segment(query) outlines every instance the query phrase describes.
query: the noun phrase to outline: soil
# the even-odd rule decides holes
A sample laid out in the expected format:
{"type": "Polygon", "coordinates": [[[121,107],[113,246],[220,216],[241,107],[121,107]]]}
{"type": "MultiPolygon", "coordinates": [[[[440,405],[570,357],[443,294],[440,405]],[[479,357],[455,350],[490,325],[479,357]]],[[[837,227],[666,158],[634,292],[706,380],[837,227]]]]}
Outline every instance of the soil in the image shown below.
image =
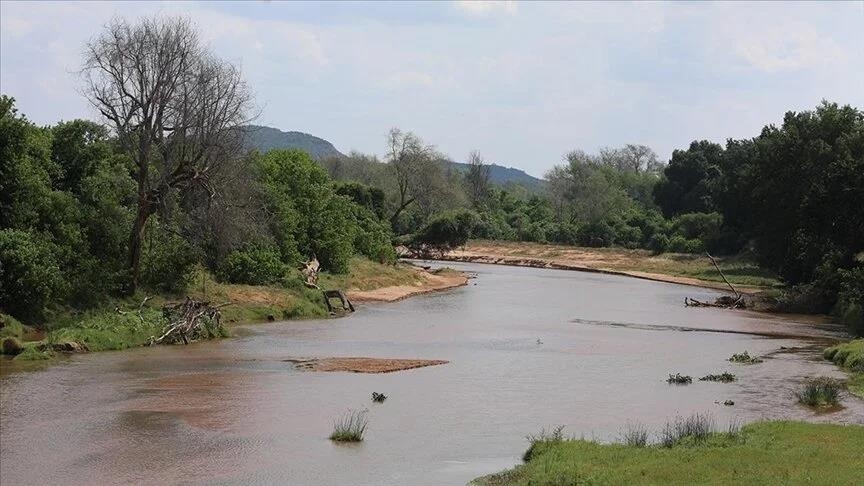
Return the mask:
{"type": "MultiPolygon", "coordinates": [[[[441,260],[558,269],[621,275],[650,280],[725,290],[729,288],[725,283],[701,280],[696,278],[632,270],[655,258],[647,252],[638,250],[617,250],[557,246],[526,243],[488,242],[472,242],[467,246],[450,252],[442,257],[441,260]]],[[[735,284],[740,293],[756,293],[764,289],[735,284]]]]}
{"type": "Polygon", "coordinates": [[[383,373],[387,373],[429,366],[439,365],[449,363],[445,360],[399,359],[390,359],[359,357],[334,357],[332,358],[288,359],[283,361],[295,363],[297,368],[302,370],[324,372],[383,373]]]}
{"type": "Polygon", "coordinates": [[[419,277],[419,283],[415,284],[384,287],[371,290],[348,289],[347,295],[352,302],[392,302],[420,294],[444,290],[466,285],[469,278],[464,274],[450,270],[438,271],[429,271],[419,267],[415,269],[419,277]]]}

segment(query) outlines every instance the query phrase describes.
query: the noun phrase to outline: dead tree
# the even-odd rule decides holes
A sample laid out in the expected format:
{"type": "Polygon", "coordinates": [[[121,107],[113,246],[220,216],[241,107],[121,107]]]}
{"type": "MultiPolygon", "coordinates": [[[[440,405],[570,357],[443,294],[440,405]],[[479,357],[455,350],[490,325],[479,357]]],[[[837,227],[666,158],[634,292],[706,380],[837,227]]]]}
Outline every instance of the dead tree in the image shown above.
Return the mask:
{"type": "Polygon", "coordinates": [[[139,282],[142,243],[147,220],[164,206],[167,197],[174,192],[183,194],[193,188],[204,188],[212,197],[217,193],[211,175],[223,165],[235,162],[243,150],[241,125],[248,124],[252,97],[237,67],[214,56],[200,40],[189,19],[156,16],[133,23],[120,19],[110,22],[101,35],[87,44],[82,71],[85,96],[109,124],[122,150],[132,160],[137,188],[136,214],[131,230],[129,250],[130,283],[127,291],[134,292],[139,282]]]}
{"type": "Polygon", "coordinates": [[[743,308],[747,305],[744,300],[744,296],[739,292],[734,287],[728,280],[713,257],[707,251],[705,255],[709,258],[713,265],[720,275],[723,280],[729,287],[735,295],[734,298],[727,296],[722,296],[716,299],[714,303],[706,302],[691,298],[685,296],[685,306],[700,307],[735,308],[743,308]]]}
{"type": "Polygon", "coordinates": [[[197,301],[187,297],[185,301],[163,306],[163,315],[167,321],[161,337],[151,337],[150,344],[169,344],[182,342],[187,345],[190,341],[224,335],[224,330],[221,320],[220,308],[230,304],[228,303],[212,306],[207,302],[197,301]]]}

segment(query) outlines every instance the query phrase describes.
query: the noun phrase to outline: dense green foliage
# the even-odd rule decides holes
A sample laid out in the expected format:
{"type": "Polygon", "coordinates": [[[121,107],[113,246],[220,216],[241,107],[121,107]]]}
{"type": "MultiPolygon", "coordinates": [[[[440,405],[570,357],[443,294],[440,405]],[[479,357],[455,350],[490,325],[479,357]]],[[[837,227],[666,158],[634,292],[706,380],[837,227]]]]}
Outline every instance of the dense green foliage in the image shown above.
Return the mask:
{"type": "MultiPolygon", "coordinates": [[[[65,306],[86,310],[126,292],[129,273],[128,251],[136,201],[136,187],[132,174],[134,167],[108,132],[99,124],[78,120],[44,128],[35,126],[15,110],[13,98],[0,98],[0,137],[3,163],[0,167],[0,309],[26,322],[45,323],[47,311],[65,306]]],[[[197,265],[202,264],[225,281],[235,283],[296,285],[298,264],[317,255],[326,271],[347,272],[353,255],[363,255],[380,262],[394,262],[390,228],[383,211],[383,192],[360,184],[333,184],[326,172],[303,151],[275,151],[262,155],[251,153],[238,167],[238,175],[220,185],[217,199],[197,193],[171,193],[147,220],[141,251],[140,282],[149,293],[184,294],[192,280],[197,265]]]]}

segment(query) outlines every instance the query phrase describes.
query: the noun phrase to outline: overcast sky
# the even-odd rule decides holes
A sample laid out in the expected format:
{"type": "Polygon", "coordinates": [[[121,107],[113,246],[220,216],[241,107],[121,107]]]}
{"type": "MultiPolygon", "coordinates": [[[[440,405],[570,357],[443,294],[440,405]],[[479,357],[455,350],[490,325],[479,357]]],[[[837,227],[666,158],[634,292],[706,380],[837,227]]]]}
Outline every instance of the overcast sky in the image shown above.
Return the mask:
{"type": "Polygon", "coordinates": [[[16,98],[20,110],[39,124],[97,115],[82,99],[76,75],[84,45],[113,16],[137,17],[156,13],[189,15],[216,54],[240,64],[262,111],[257,123],[310,133],[331,141],[339,150],[383,154],[386,131],[393,125],[416,133],[456,160],[464,160],[469,151],[477,148],[488,160],[541,176],[569,150],[638,143],[652,146],[663,159],[695,139],[723,140],[755,136],[764,124],[780,122],[785,111],[814,108],[823,98],[864,108],[864,2],[788,3],[602,3],[503,3],[481,2],[427,3],[128,3],[47,3],[2,1],[0,11],[0,90],[16,98]]]}

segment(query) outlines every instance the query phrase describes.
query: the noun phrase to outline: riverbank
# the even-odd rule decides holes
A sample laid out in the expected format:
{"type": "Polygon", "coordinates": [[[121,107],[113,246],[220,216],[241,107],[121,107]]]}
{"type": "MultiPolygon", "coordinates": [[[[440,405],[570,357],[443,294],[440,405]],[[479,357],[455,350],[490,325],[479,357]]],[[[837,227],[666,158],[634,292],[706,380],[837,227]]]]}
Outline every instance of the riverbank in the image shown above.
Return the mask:
{"type": "Polygon", "coordinates": [[[471,484],[478,486],[492,486],[542,484],[630,484],[653,483],[676,484],[761,484],[817,482],[823,484],[856,484],[864,475],[864,427],[851,425],[813,424],[798,422],[763,422],[745,426],[740,432],[716,433],[698,440],[691,436],[671,447],[615,444],[601,444],[593,441],[552,438],[535,442],[532,446],[529,461],[508,471],[476,479],[471,484]]]}
{"type": "MultiPolygon", "coordinates": [[[[208,273],[200,270],[184,295],[139,295],[122,299],[113,299],[96,308],[82,312],[72,309],[54,309],[39,326],[43,331],[34,333],[31,326],[23,326],[15,320],[4,316],[3,323],[10,322],[3,329],[0,338],[9,338],[9,354],[16,354],[16,360],[45,360],[65,352],[118,350],[147,345],[153,337],[161,334],[163,323],[161,308],[165,303],[189,297],[193,299],[226,305],[220,308],[223,323],[230,326],[272,321],[329,317],[321,292],[298,285],[287,287],[226,284],[218,282],[208,273]]],[[[463,273],[447,269],[431,271],[406,263],[384,265],[362,258],[354,258],[349,274],[339,275],[321,273],[319,283],[322,288],[344,290],[350,299],[357,302],[393,301],[429,292],[439,291],[463,285],[468,281],[463,273]]]]}
{"type": "MultiPolygon", "coordinates": [[[[522,242],[471,240],[468,244],[443,256],[441,260],[572,270],[620,275],[650,280],[725,290],[729,288],[710,261],[703,255],[669,253],[656,255],[646,250],[631,250],[620,248],[590,248],[522,242]]],[[[738,257],[717,257],[717,262],[730,282],[741,292],[751,294],[777,287],[781,284],[772,273],[758,267],[754,262],[738,257]]]]}

